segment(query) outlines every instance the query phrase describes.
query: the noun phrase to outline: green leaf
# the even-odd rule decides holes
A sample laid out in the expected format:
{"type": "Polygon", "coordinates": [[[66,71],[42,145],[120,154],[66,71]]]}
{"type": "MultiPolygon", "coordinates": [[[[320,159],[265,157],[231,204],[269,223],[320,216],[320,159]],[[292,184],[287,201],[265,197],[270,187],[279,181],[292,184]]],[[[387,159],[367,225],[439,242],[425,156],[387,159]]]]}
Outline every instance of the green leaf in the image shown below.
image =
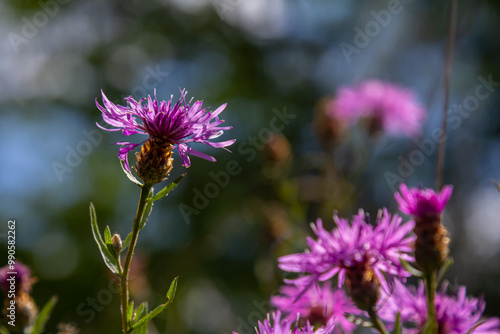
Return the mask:
{"type": "Polygon", "coordinates": [[[437,280],[436,281],[438,285],[444,278],[446,274],[454,262],[453,258],[449,257],[448,257],[444,264],[441,267],[438,272],[437,276],[437,280]]]}
{"type": "Polygon", "coordinates": [[[132,324],[134,324],[143,317],[147,314],[148,305],[147,302],[144,302],[140,304],[135,311],[133,311],[132,319],[132,324]]]}
{"type": "Polygon", "coordinates": [[[160,191],[153,197],[147,200],[150,201],[156,201],[168,195],[170,191],[172,191],[181,181],[181,180],[188,174],[184,173],[167,186],[160,191]]]}
{"type": "Polygon", "coordinates": [[[394,334],[401,334],[402,330],[401,319],[401,315],[399,311],[398,312],[395,321],[394,330],[394,334]]]}
{"type": "Polygon", "coordinates": [[[96,215],[95,208],[92,202],[90,205],[90,210],[92,233],[94,238],[97,244],[106,265],[113,273],[117,275],[121,275],[121,270],[117,260],[116,255],[112,254],[107,247],[99,231],[96,215]]]}
{"type": "Polygon", "coordinates": [[[143,229],[150,214],[152,210],[153,205],[153,201],[148,200],[153,196],[154,190],[155,189],[151,188],[148,194],[148,196],[144,209],[143,214],[141,218],[141,221],[139,226],[139,230],[141,230],[143,229]]]}
{"type": "Polygon", "coordinates": [[[127,311],[127,320],[128,324],[131,324],[132,318],[134,311],[134,300],[133,300],[129,303],[127,311]]]}
{"type": "Polygon", "coordinates": [[[148,312],[148,306],[147,302],[142,302],[139,306],[135,312],[132,321],[133,326],[129,329],[129,333],[135,332],[133,333],[138,334],[147,334],[148,323],[142,324],[138,326],[134,326],[138,321],[146,316],[148,312]]]}
{"type": "Polygon", "coordinates": [[[168,300],[168,301],[172,301],[174,298],[176,292],[178,279],[178,275],[177,277],[175,277],[170,286],[166,296],[168,300]]]}
{"type": "Polygon", "coordinates": [[[424,273],[421,271],[412,266],[410,263],[400,258],[400,262],[405,270],[406,270],[414,276],[419,277],[424,277],[424,273]]]}
{"type": "Polygon", "coordinates": [[[173,299],[174,298],[177,286],[178,277],[176,277],[172,282],[167,293],[167,299],[166,303],[161,305],[157,307],[152,311],[148,314],[141,318],[133,325],[131,329],[133,330],[143,325],[148,323],[150,321],[155,317],[164,311],[173,299]]]}
{"type": "Polygon", "coordinates": [[[106,228],[104,232],[104,240],[107,245],[112,245],[112,241],[111,238],[112,238],[109,226],[106,226],[106,228]]]}
{"type": "Polygon", "coordinates": [[[117,255],[113,245],[112,238],[109,226],[106,226],[106,228],[104,232],[104,239],[106,246],[106,247],[117,263],[117,255]]]}
{"type": "Polygon", "coordinates": [[[0,334],[10,334],[10,333],[4,326],[0,325],[0,334]]]}
{"type": "Polygon", "coordinates": [[[40,334],[43,332],[45,325],[49,318],[52,311],[56,304],[58,300],[56,296],[53,296],[44,306],[38,315],[37,319],[36,319],[32,329],[31,334],[40,334]]]}
{"type": "Polygon", "coordinates": [[[141,187],[142,187],[143,184],[135,178],[131,172],[125,168],[125,161],[121,160],[120,159],[120,164],[124,173],[125,173],[129,180],[136,184],[137,185],[141,187]]]}
{"type": "Polygon", "coordinates": [[[145,324],[141,326],[134,330],[134,333],[137,334],[147,334],[148,330],[148,323],[145,323],[145,324]]]}
{"type": "Polygon", "coordinates": [[[132,235],[132,233],[131,231],[123,242],[122,245],[122,249],[120,250],[120,254],[125,251],[128,247],[130,243],[132,235]]]}

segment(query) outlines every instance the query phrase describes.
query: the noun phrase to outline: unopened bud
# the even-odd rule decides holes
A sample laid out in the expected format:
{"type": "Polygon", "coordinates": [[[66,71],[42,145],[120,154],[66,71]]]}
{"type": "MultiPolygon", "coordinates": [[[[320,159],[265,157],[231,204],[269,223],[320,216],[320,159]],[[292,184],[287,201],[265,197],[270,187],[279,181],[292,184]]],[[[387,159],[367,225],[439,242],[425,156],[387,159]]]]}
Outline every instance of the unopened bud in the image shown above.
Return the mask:
{"type": "Polygon", "coordinates": [[[335,118],[333,115],[335,105],[333,97],[325,97],[318,102],[315,108],[316,109],[314,117],[314,129],[316,135],[324,149],[330,150],[336,146],[347,134],[349,126],[347,122],[341,118],[335,118]]]}
{"type": "Polygon", "coordinates": [[[416,217],[414,231],[417,237],[415,243],[415,258],[416,262],[424,271],[429,273],[439,269],[445,262],[449,255],[449,244],[450,240],[448,236],[448,231],[441,223],[441,218],[439,215],[434,217],[426,217],[422,218],[416,217]]]}
{"type": "Polygon", "coordinates": [[[122,248],[122,241],[120,235],[116,234],[113,234],[111,241],[112,240],[113,247],[117,255],[119,254],[122,248]]]}

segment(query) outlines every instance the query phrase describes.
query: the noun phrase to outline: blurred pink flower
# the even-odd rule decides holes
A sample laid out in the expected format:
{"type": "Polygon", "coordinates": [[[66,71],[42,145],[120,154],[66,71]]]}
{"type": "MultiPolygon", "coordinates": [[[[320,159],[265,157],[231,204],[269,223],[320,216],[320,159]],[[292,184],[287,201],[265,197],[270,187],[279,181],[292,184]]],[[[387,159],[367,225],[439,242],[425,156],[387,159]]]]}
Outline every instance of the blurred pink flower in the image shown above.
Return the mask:
{"type": "Polygon", "coordinates": [[[304,287],[300,285],[292,284],[285,285],[280,288],[281,295],[271,297],[271,304],[286,315],[286,319],[293,321],[299,317],[308,321],[313,324],[319,323],[323,325],[327,324],[333,318],[335,325],[335,332],[342,333],[352,333],[357,326],[345,318],[346,313],[359,315],[362,313],[353,303],[343,290],[337,289],[331,287],[331,282],[324,282],[326,283],[316,285],[303,293],[304,287]]]}
{"type": "MultiPolygon", "coordinates": [[[[279,311],[272,313],[272,322],[269,313],[267,317],[263,322],[259,321],[257,326],[255,329],[257,334],[329,334],[333,333],[334,327],[333,320],[329,322],[327,326],[315,329],[309,322],[303,327],[299,327],[291,320],[285,319],[281,319],[281,314],[279,311]]],[[[233,332],[233,334],[237,334],[239,333],[233,332]]]]}
{"type": "Polygon", "coordinates": [[[367,118],[372,121],[372,126],[377,130],[380,128],[389,135],[415,137],[421,133],[422,122],[426,117],[426,112],[423,106],[416,100],[416,96],[411,90],[405,89],[393,84],[376,80],[369,80],[363,82],[356,86],[345,86],[339,88],[335,99],[331,101],[329,115],[334,118],[345,120],[354,123],[360,119],[367,118]]]}
{"type": "MultiPolygon", "coordinates": [[[[443,285],[440,291],[436,293],[435,300],[438,328],[438,333],[449,334],[496,334],[500,333],[500,318],[495,318],[481,319],[485,306],[483,299],[471,298],[466,297],[466,288],[462,286],[458,290],[456,296],[450,296],[445,293],[447,286],[443,285]]],[[[378,313],[381,318],[389,322],[394,322],[398,312],[400,312],[401,320],[403,322],[411,323],[414,328],[408,329],[403,329],[403,333],[412,334],[418,334],[423,328],[427,320],[427,313],[426,298],[423,283],[419,284],[418,288],[409,288],[397,281],[393,292],[382,307],[378,313]]]]}

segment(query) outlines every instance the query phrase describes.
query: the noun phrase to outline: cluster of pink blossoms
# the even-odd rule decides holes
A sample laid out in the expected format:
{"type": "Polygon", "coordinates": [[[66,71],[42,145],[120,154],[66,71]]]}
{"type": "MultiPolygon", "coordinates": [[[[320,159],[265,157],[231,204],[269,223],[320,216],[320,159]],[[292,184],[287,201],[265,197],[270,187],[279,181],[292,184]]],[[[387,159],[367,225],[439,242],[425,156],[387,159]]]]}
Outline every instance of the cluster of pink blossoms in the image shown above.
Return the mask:
{"type": "MultiPolygon", "coordinates": [[[[385,208],[379,212],[373,226],[369,218],[362,210],[349,221],[334,215],[336,226],[331,232],[325,229],[321,220],[311,225],[317,239],[308,238],[308,249],[302,253],[287,255],[279,259],[280,269],[300,274],[295,280],[285,280],[286,285],[281,287],[280,294],[271,298],[271,304],[278,310],[257,325],[256,334],[311,334],[352,333],[357,326],[351,322],[353,318],[367,315],[364,311],[356,306],[352,294],[352,281],[349,285],[349,271],[368,267],[376,277],[374,281],[381,285],[380,302],[376,306],[381,319],[393,326],[399,312],[403,326],[402,332],[406,334],[416,334],[421,332],[427,320],[426,297],[422,283],[416,288],[405,286],[402,282],[410,275],[401,264],[401,259],[410,262],[414,261],[412,248],[416,237],[410,233],[416,222],[412,220],[404,223],[401,217],[389,214],[385,208]],[[337,277],[338,287],[332,287],[330,279],[337,277]]],[[[500,334],[500,318],[482,318],[485,305],[484,300],[467,297],[465,287],[459,287],[457,294],[451,295],[446,294],[447,285],[443,284],[442,289],[436,293],[435,301],[439,334],[500,334]]],[[[437,193],[430,189],[414,188],[408,189],[405,185],[401,185],[401,193],[394,193],[401,212],[418,218],[435,217],[442,213],[452,193],[452,187],[447,186],[437,193]]],[[[419,223],[426,223],[427,219],[419,219],[419,223]]]]}

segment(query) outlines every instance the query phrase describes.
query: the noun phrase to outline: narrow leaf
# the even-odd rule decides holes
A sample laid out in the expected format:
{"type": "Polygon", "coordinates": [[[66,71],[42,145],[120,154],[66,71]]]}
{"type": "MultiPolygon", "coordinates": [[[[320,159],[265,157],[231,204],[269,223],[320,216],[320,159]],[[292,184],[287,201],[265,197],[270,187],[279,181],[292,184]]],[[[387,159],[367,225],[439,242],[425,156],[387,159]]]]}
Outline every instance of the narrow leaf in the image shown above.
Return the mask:
{"type": "Polygon", "coordinates": [[[144,303],[141,303],[133,313],[134,313],[133,315],[132,322],[135,323],[146,315],[148,311],[148,306],[147,302],[142,302],[144,303]]]}
{"type": "Polygon", "coordinates": [[[401,319],[401,315],[399,311],[398,312],[395,321],[394,330],[394,334],[401,334],[402,328],[401,319]]]}
{"type": "Polygon", "coordinates": [[[131,329],[133,330],[143,325],[148,323],[150,321],[155,317],[164,311],[173,299],[174,298],[177,286],[178,277],[176,277],[172,282],[167,293],[167,302],[164,304],[160,305],[148,314],[141,318],[133,325],[131,329]]]}
{"type": "Polygon", "coordinates": [[[56,296],[53,296],[44,306],[38,315],[37,319],[36,319],[32,329],[31,334],[40,334],[43,332],[45,325],[49,319],[50,315],[58,300],[56,296]]]}
{"type": "Polygon", "coordinates": [[[133,300],[129,303],[127,311],[127,321],[130,325],[131,324],[132,318],[134,311],[134,300],[133,300]]]}
{"type": "Polygon", "coordinates": [[[107,245],[112,245],[112,241],[111,238],[112,238],[109,226],[106,226],[106,228],[104,232],[104,240],[107,245]]]}
{"type": "Polygon", "coordinates": [[[104,232],[104,239],[106,247],[115,260],[116,263],[118,260],[116,253],[116,252],[113,245],[112,238],[109,226],[106,226],[106,228],[104,232]]]}
{"type": "Polygon", "coordinates": [[[142,183],[137,180],[130,171],[125,168],[125,161],[120,160],[120,164],[124,173],[125,173],[129,180],[136,184],[137,185],[141,187],[142,187],[142,183]]]}
{"type": "Polygon", "coordinates": [[[137,334],[147,334],[148,332],[148,323],[146,323],[140,327],[136,329],[135,329],[134,333],[137,334]]]}
{"type": "Polygon", "coordinates": [[[148,198],[145,205],[143,214],[141,218],[141,223],[140,221],[139,229],[141,230],[143,229],[150,214],[152,210],[153,205],[153,201],[148,200],[153,196],[154,190],[152,187],[148,195],[148,198]]]}
{"type": "Polygon", "coordinates": [[[129,330],[128,333],[132,333],[133,332],[136,334],[147,334],[148,323],[145,323],[139,326],[135,326],[135,323],[142,318],[148,313],[148,306],[147,302],[142,302],[134,313],[132,324],[134,324],[129,330]]]}
{"type": "Polygon", "coordinates": [[[402,259],[400,259],[400,262],[405,270],[406,270],[411,274],[414,276],[418,277],[422,277],[424,276],[423,272],[419,270],[414,267],[408,262],[402,259]]]}
{"type": "Polygon", "coordinates": [[[148,200],[151,201],[156,201],[168,195],[170,191],[172,191],[181,181],[181,180],[188,174],[184,173],[167,186],[160,191],[153,197],[148,200]]]}
{"type": "Polygon", "coordinates": [[[99,231],[94,205],[91,202],[90,207],[91,224],[93,236],[101,253],[101,254],[106,265],[115,275],[120,275],[120,271],[114,256],[112,254],[107,247],[99,231]]]}
{"type": "Polygon", "coordinates": [[[454,262],[453,258],[449,257],[448,258],[440,269],[439,269],[437,277],[437,284],[439,284],[444,278],[446,274],[454,262]]]}
{"type": "Polygon", "coordinates": [[[131,329],[135,330],[137,328],[149,322],[150,321],[159,314],[163,312],[167,307],[170,302],[171,301],[167,301],[166,303],[161,305],[157,307],[152,311],[151,312],[140,319],[133,325],[131,329]]]}
{"type": "Polygon", "coordinates": [[[132,233],[131,231],[123,242],[122,245],[122,250],[121,248],[120,253],[124,252],[128,247],[130,243],[132,235],[132,233]]]}
{"type": "Polygon", "coordinates": [[[170,286],[166,296],[169,301],[172,301],[174,298],[176,291],[177,287],[178,277],[175,277],[170,286]]]}

